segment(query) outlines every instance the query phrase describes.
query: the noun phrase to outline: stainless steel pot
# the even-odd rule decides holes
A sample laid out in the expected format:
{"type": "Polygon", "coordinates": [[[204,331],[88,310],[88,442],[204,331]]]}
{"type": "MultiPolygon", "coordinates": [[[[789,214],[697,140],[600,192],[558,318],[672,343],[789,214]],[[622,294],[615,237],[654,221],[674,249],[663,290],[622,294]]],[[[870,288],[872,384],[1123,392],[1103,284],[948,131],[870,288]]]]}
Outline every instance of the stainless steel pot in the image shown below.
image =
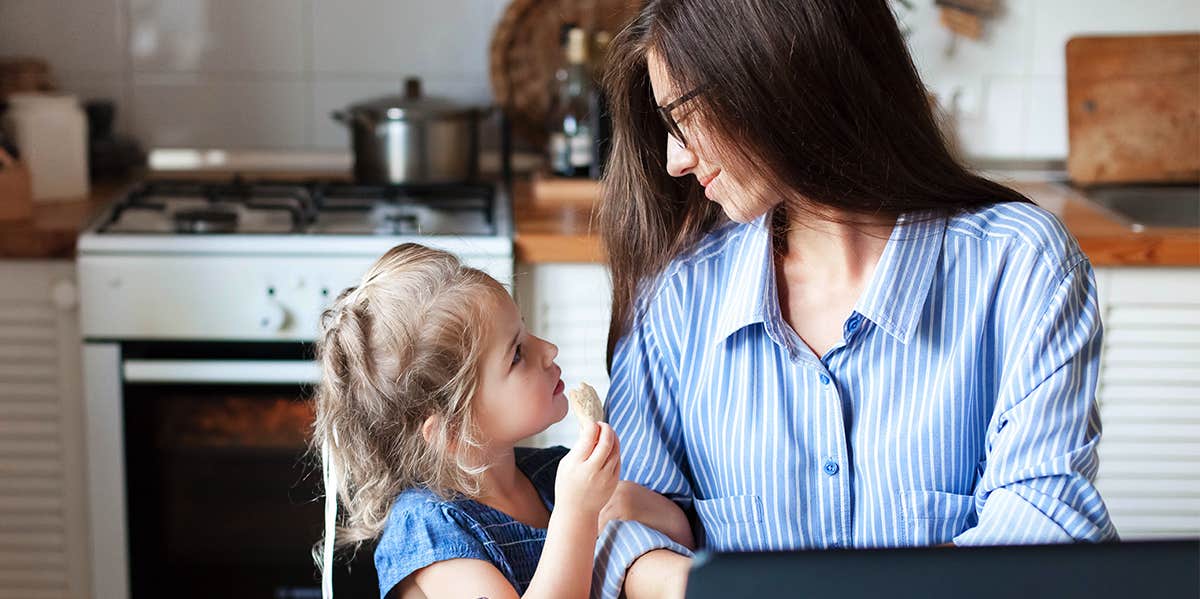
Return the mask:
{"type": "Polygon", "coordinates": [[[479,122],[486,110],[464,106],[436,98],[422,97],[419,79],[407,79],[404,95],[375,98],[333,113],[333,118],[351,128],[354,157],[354,176],[359,181],[369,183],[424,183],[463,182],[475,179],[478,171],[479,122]]]}

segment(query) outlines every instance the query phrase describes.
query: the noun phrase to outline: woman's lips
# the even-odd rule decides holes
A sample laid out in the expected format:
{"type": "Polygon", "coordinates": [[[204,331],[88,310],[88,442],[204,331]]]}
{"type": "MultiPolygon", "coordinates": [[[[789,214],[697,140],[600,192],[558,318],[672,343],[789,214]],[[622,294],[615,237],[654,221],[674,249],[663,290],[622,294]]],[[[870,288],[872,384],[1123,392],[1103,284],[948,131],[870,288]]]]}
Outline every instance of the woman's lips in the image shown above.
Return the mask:
{"type": "Polygon", "coordinates": [[[719,173],[718,171],[701,178],[698,181],[700,185],[707,188],[710,183],[716,178],[719,173]]]}
{"type": "Polygon", "coordinates": [[[565,388],[564,382],[560,379],[559,379],[552,394],[556,396],[564,392],[565,388]]]}

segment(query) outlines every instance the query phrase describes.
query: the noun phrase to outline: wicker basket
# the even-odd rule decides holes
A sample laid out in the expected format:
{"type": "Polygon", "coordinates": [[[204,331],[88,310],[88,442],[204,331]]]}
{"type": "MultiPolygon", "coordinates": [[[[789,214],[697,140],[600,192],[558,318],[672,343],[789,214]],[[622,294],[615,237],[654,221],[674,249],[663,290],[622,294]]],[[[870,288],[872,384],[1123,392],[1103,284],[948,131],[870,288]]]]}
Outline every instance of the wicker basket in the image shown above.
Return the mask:
{"type": "Polygon", "coordinates": [[[496,101],[509,114],[515,135],[539,147],[545,143],[547,114],[550,106],[554,73],[564,59],[561,46],[561,31],[565,24],[572,23],[590,32],[607,31],[614,34],[636,15],[642,4],[642,0],[512,0],[494,32],[490,50],[490,79],[496,101]]]}

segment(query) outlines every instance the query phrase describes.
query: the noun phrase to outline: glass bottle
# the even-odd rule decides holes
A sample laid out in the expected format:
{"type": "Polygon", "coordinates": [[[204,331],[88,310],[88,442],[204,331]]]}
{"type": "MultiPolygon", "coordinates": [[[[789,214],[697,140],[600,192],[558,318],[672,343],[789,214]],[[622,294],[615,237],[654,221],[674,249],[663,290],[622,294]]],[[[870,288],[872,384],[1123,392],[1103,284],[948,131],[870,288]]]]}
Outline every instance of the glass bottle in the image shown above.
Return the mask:
{"type": "Polygon", "coordinates": [[[593,84],[588,67],[588,45],[586,32],[576,26],[568,30],[566,38],[566,65],[556,73],[556,91],[550,113],[549,160],[551,169],[557,176],[572,177],[586,177],[590,175],[594,157],[594,138],[590,117],[589,103],[593,84]]]}

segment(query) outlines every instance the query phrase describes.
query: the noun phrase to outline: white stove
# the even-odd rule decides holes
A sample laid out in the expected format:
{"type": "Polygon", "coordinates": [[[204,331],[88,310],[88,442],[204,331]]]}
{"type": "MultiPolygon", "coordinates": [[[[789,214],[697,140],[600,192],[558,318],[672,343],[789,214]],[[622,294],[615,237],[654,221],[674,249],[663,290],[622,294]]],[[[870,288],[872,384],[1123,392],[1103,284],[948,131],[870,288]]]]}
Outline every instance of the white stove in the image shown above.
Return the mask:
{"type": "MultiPolygon", "coordinates": [[[[289,502],[288,466],[303,463],[303,426],[280,429],[283,438],[293,435],[293,453],[271,459],[252,443],[232,448],[219,436],[210,451],[204,436],[180,436],[170,431],[198,429],[262,413],[264,431],[278,421],[270,414],[297,414],[319,375],[311,353],[321,314],[342,289],[355,284],[376,259],[396,244],[414,242],[450,251],[509,286],[513,275],[513,225],[509,198],[500,184],[366,186],[330,181],[255,182],[235,178],[225,181],[146,181],[131,188],[82,233],[77,244],[84,355],[93,595],[120,598],[176,594],[181,587],[195,590],[198,596],[319,596],[306,543],[315,542],[321,518],[307,503],[289,502]],[[175,487],[210,489],[216,499],[181,500],[175,487]],[[238,498],[250,481],[263,481],[253,497],[278,497],[278,504],[238,498]],[[229,577],[229,591],[207,587],[215,570],[229,577]],[[268,544],[283,535],[297,535],[295,542],[268,544]]],[[[375,583],[368,563],[334,579],[369,588],[375,583]]]]}
{"type": "Polygon", "coordinates": [[[414,242],[453,252],[470,265],[483,269],[505,284],[512,284],[512,219],[509,199],[501,186],[488,183],[437,185],[395,185],[373,186],[324,181],[282,182],[251,182],[235,179],[227,182],[149,181],[134,186],[80,236],[78,246],[83,333],[89,339],[136,339],[311,340],[316,336],[319,313],[342,288],[352,285],[377,257],[399,243],[414,242]]]}

